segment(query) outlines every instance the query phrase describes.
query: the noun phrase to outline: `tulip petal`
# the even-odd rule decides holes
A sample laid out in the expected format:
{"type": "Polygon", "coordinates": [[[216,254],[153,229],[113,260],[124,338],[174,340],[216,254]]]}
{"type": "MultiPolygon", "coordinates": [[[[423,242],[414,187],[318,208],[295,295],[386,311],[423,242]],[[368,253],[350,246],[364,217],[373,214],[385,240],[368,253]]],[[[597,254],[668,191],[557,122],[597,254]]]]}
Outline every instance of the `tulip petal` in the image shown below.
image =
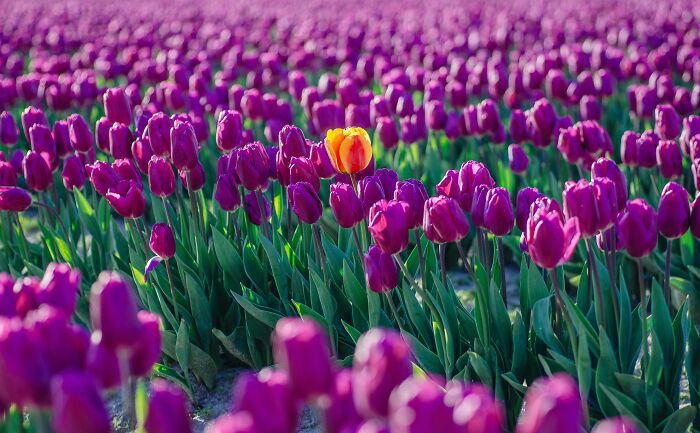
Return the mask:
{"type": "Polygon", "coordinates": [[[564,226],[564,242],[565,248],[561,263],[565,263],[570,259],[574,252],[576,248],[581,235],[579,227],[579,222],[577,216],[568,220],[564,226]]]}
{"type": "Polygon", "coordinates": [[[158,256],[153,256],[147,263],[145,267],[144,276],[144,281],[148,282],[148,275],[154,270],[163,259],[162,258],[158,256]]]}

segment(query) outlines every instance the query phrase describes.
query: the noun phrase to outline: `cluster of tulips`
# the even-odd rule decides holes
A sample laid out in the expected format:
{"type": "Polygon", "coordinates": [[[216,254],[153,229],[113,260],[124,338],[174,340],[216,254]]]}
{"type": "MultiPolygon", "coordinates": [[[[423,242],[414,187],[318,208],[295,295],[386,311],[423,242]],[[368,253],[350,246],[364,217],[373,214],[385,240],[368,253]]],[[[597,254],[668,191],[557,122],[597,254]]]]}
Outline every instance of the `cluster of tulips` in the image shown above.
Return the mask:
{"type": "Polygon", "coordinates": [[[224,8],[217,2],[141,2],[84,4],[77,0],[14,2],[0,22],[0,268],[0,382],[1,431],[25,424],[47,428],[46,409],[53,408],[52,428],[58,433],[109,431],[110,424],[100,391],[123,388],[127,423],[151,433],[190,430],[185,408],[195,381],[213,388],[220,369],[244,367],[263,371],[238,380],[231,413],[209,427],[214,432],[293,433],[302,403],[315,407],[328,432],[517,431],[674,433],[700,427],[700,249],[700,104],[700,41],[697,6],[690,1],[561,2],[557,6],[538,0],[508,6],[465,1],[390,1],[380,8],[369,2],[249,2],[224,8]],[[152,374],[178,384],[153,383],[149,411],[139,379],[152,374]],[[464,273],[468,291],[456,284],[464,273]]]}

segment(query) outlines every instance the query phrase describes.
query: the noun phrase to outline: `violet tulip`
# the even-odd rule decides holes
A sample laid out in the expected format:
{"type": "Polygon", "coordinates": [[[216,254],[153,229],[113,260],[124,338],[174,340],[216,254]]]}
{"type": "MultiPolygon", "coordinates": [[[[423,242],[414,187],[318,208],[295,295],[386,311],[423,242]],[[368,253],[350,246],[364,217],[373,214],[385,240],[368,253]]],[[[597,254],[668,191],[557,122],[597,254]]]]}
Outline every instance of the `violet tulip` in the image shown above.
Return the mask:
{"type": "Polygon", "coordinates": [[[638,198],[628,202],[626,208],[621,211],[617,218],[616,225],[621,240],[629,254],[633,257],[637,258],[642,257],[652,252],[656,246],[657,242],[657,217],[653,208],[643,199],[638,198]]]}
{"type": "Polygon", "coordinates": [[[639,140],[640,136],[636,132],[632,131],[625,131],[622,136],[621,141],[621,146],[620,151],[622,162],[626,165],[630,167],[636,167],[638,163],[637,141],[639,140]]]}
{"type": "Polygon", "coordinates": [[[514,224],[514,216],[512,206],[508,192],[505,188],[490,188],[485,197],[484,222],[484,227],[496,236],[504,236],[511,232],[514,224]]]}
{"type": "Polygon", "coordinates": [[[112,207],[124,218],[138,218],[143,216],[145,208],[145,199],[143,191],[135,181],[129,180],[120,180],[116,186],[109,189],[105,197],[112,207]]]}
{"type": "Polygon", "coordinates": [[[260,226],[264,221],[268,221],[271,216],[271,210],[269,202],[263,195],[262,199],[263,205],[262,214],[255,192],[251,192],[246,194],[244,200],[244,208],[249,221],[256,226],[260,226]]]}
{"type": "Polygon", "coordinates": [[[505,411],[502,405],[485,386],[476,383],[466,384],[459,382],[452,382],[447,385],[445,401],[453,410],[452,418],[458,431],[470,432],[475,431],[486,433],[503,433],[505,424],[505,411]]]}
{"type": "Polygon", "coordinates": [[[241,204],[240,194],[238,190],[238,186],[233,176],[228,174],[222,174],[218,179],[216,184],[214,198],[219,205],[224,211],[231,212],[237,209],[241,204]]]}
{"type": "Polygon", "coordinates": [[[130,285],[115,273],[104,271],[99,275],[98,279],[93,285],[90,291],[90,316],[93,328],[101,332],[102,341],[108,346],[116,350],[130,348],[138,339],[139,335],[142,331],[142,326],[137,316],[137,307],[130,285]]]}
{"type": "Polygon", "coordinates": [[[424,213],[424,204],[428,197],[425,187],[419,179],[408,179],[406,180],[397,182],[393,198],[405,202],[409,205],[409,228],[415,228],[422,225],[424,213]]]}
{"type": "Polygon", "coordinates": [[[94,144],[94,139],[89,126],[83,117],[79,114],[75,113],[70,115],[68,118],[68,125],[70,142],[75,150],[79,152],[84,153],[93,148],[94,144]]]}
{"type": "Polygon", "coordinates": [[[464,211],[470,211],[474,192],[477,186],[483,184],[489,187],[495,186],[495,182],[488,170],[482,163],[474,161],[468,161],[461,166],[459,173],[459,188],[460,192],[457,198],[460,205],[464,211]]]}
{"type": "Polygon", "coordinates": [[[398,268],[391,255],[385,253],[375,246],[370,246],[369,250],[364,254],[363,261],[367,287],[374,292],[378,293],[391,291],[398,285],[399,279],[398,268]]]}
{"type": "Polygon", "coordinates": [[[657,162],[657,147],[659,144],[659,138],[653,131],[646,131],[636,140],[637,162],[640,167],[649,168],[656,166],[657,162]]]}
{"type": "Polygon", "coordinates": [[[330,185],[330,191],[329,204],[338,223],[341,227],[348,228],[352,228],[364,218],[364,213],[362,203],[351,185],[346,183],[335,183],[330,185]]]}
{"type": "Polygon", "coordinates": [[[529,159],[526,153],[522,147],[518,144],[511,144],[508,148],[508,152],[509,166],[512,172],[516,174],[522,174],[527,172],[529,164],[529,159]]]}
{"type": "Polygon", "coordinates": [[[425,203],[423,226],[426,238],[435,243],[445,243],[458,241],[468,234],[469,230],[469,223],[463,212],[460,208],[456,200],[448,197],[441,196],[429,198],[425,203]]]}
{"type": "Polygon", "coordinates": [[[570,219],[576,217],[578,218],[580,232],[581,236],[585,238],[594,236],[598,231],[598,219],[596,201],[596,194],[594,186],[586,180],[582,179],[575,183],[571,181],[567,182],[563,195],[564,214],[570,219]]]}
{"type": "Polygon", "coordinates": [[[662,176],[667,179],[675,179],[681,177],[683,173],[682,155],[680,149],[675,141],[667,140],[662,140],[656,149],[656,161],[659,167],[659,170],[662,176]]]}
{"type": "Polygon", "coordinates": [[[228,152],[234,149],[234,148],[242,146],[243,133],[243,120],[241,115],[238,111],[232,110],[221,111],[217,122],[216,133],[216,145],[220,152],[228,152]]]}
{"type": "Polygon", "coordinates": [[[391,255],[397,254],[405,249],[408,245],[409,217],[409,205],[403,201],[382,199],[373,204],[369,211],[368,222],[368,229],[373,238],[376,245],[384,252],[391,255]]]}
{"type": "Polygon", "coordinates": [[[151,385],[151,392],[149,400],[148,413],[144,423],[145,430],[149,433],[192,433],[192,428],[190,422],[189,410],[186,397],[183,391],[175,385],[163,380],[156,380],[151,385]]]}
{"type": "Polygon", "coordinates": [[[106,117],[102,117],[96,121],[95,128],[95,141],[99,149],[106,153],[110,153],[109,131],[112,125],[106,117]]]}
{"type": "Polygon", "coordinates": [[[138,319],[142,326],[142,332],[132,348],[129,360],[129,371],[132,376],[137,377],[143,377],[148,376],[156,362],[160,359],[161,353],[161,341],[160,316],[145,310],[141,310],[137,315],[138,319]]]}
{"type": "Polygon", "coordinates": [[[53,429],[56,433],[108,433],[112,430],[111,420],[97,384],[91,375],[80,372],[68,372],[55,377],[51,383],[52,411],[53,415],[51,424],[53,429]]]}
{"type": "Polygon", "coordinates": [[[175,255],[175,241],[173,232],[171,227],[164,223],[156,223],[152,228],[149,245],[152,252],[163,259],[169,259],[175,255]]]}
{"type": "Polygon", "coordinates": [[[583,418],[582,405],[577,384],[571,377],[564,373],[558,373],[550,377],[537,379],[528,390],[525,399],[525,410],[519,418],[515,431],[519,433],[580,433],[583,418]]]}
{"type": "Polygon", "coordinates": [[[56,144],[56,150],[58,157],[62,159],[67,157],[71,153],[74,151],[70,140],[68,123],[64,120],[55,121],[52,132],[53,139],[56,144]]]}
{"type": "Polygon", "coordinates": [[[661,104],[655,107],[655,132],[659,135],[662,140],[675,140],[680,135],[681,129],[681,120],[678,114],[672,105],[665,104],[661,104]]]}
{"type": "Polygon", "coordinates": [[[165,114],[161,112],[158,112],[149,118],[146,130],[146,134],[150,142],[151,148],[154,154],[160,156],[165,156],[170,155],[172,145],[171,142],[171,129],[173,126],[173,120],[165,114]]]}
{"type": "Polygon", "coordinates": [[[262,370],[258,374],[246,373],[236,381],[233,392],[232,405],[233,412],[246,412],[251,415],[260,433],[296,433],[300,411],[300,406],[290,386],[288,373],[281,371],[275,371],[268,368],[262,370]]]}
{"type": "Polygon", "coordinates": [[[260,142],[254,142],[244,146],[237,151],[237,157],[235,163],[235,170],[241,185],[251,192],[259,189],[266,185],[268,181],[268,161],[267,152],[260,142]]]}
{"type": "Polygon", "coordinates": [[[623,417],[613,417],[615,418],[610,418],[599,421],[594,427],[591,433],[638,433],[638,430],[635,424],[631,419],[623,417]]]}
{"type": "Polygon", "coordinates": [[[23,161],[23,171],[28,188],[34,191],[46,191],[53,182],[53,179],[49,165],[42,155],[34,151],[29,151],[26,155],[23,161]]]}
{"type": "Polygon", "coordinates": [[[516,109],[511,112],[511,116],[509,122],[509,132],[513,143],[518,144],[522,143],[528,139],[527,119],[524,113],[520,109],[516,109]]]}
{"type": "Polygon", "coordinates": [[[377,133],[379,136],[380,141],[385,149],[392,149],[398,145],[399,138],[398,131],[396,125],[394,121],[391,117],[381,117],[377,119],[377,133]]]}
{"type": "Polygon", "coordinates": [[[696,239],[700,239],[700,198],[696,197],[690,206],[691,210],[690,217],[690,230],[692,234],[696,239]]]}
{"type": "Polygon", "coordinates": [[[616,192],[617,206],[618,210],[624,208],[628,198],[627,185],[627,180],[623,172],[615,162],[609,159],[601,157],[592,164],[591,169],[591,175],[592,179],[604,177],[609,179],[614,183],[616,192]]]}
{"type": "Polygon", "coordinates": [[[310,143],[309,146],[310,150],[309,157],[312,163],[316,173],[319,178],[326,179],[333,177],[336,173],[336,171],[332,164],[331,160],[324,142],[320,142],[318,143],[310,143]]]}
{"type": "Polygon", "coordinates": [[[488,192],[491,188],[487,185],[481,184],[476,187],[473,197],[470,212],[474,225],[479,228],[484,228],[484,212],[486,204],[486,197],[488,192]]]}
{"type": "Polygon", "coordinates": [[[3,111],[0,115],[0,143],[9,148],[13,147],[17,143],[19,136],[19,130],[15,121],[12,115],[8,111],[3,111]]]}
{"type": "Polygon", "coordinates": [[[457,432],[453,416],[453,410],[445,401],[445,391],[440,385],[428,378],[410,377],[391,392],[389,408],[389,425],[391,433],[420,433],[433,431],[438,432],[457,432]]]}
{"type": "Polygon", "coordinates": [[[288,188],[288,196],[289,204],[294,212],[301,221],[308,224],[315,224],[321,217],[323,208],[315,187],[306,181],[301,181],[290,184],[288,188]]]}
{"type": "Polygon", "coordinates": [[[199,146],[194,131],[190,123],[176,120],[171,128],[170,133],[171,150],[170,154],[173,165],[179,170],[189,171],[195,169],[199,162],[198,156],[199,146]]]}
{"type": "Polygon", "coordinates": [[[23,212],[32,204],[32,196],[24,189],[17,187],[8,187],[0,186],[0,211],[19,212],[23,212]]]}
{"type": "Polygon", "coordinates": [[[154,195],[165,198],[172,195],[175,189],[175,176],[172,167],[166,158],[153,155],[148,164],[148,175],[149,187],[154,195]]]}
{"type": "Polygon", "coordinates": [[[670,182],[663,187],[659,201],[657,219],[659,233],[668,239],[677,239],[687,232],[690,227],[690,214],[689,195],[684,187],[674,182],[670,182]]]}
{"type": "Polygon", "coordinates": [[[537,199],[544,196],[534,187],[526,187],[518,191],[516,198],[516,207],[515,218],[518,229],[524,233],[526,230],[527,223],[530,213],[531,206],[535,201],[537,199]]]}
{"type": "Polygon", "coordinates": [[[49,386],[50,375],[47,363],[42,354],[38,343],[34,340],[19,318],[10,319],[6,318],[0,318],[0,399],[9,403],[14,403],[21,406],[30,405],[44,406],[48,404],[50,399],[49,386]]]}
{"type": "Polygon", "coordinates": [[[535,206],[541,199],[537,199],[531,208],[531,214],[528,220],[525,235],[528,251],[534,263],[546,269],[552,269],[568,261],[574,252],[580,236],[579,223],[576,217],[570,219],[564,223],[560,211],[551,208],[535,206]]]}
{"type": "Polygon", "coordinates": [[[0,161],[0,186],[8,187],[17,186],[17,174],[14,168],[11,163],[4,161],[0,161]]]}
{"type": "Polygon", "coordinates": [[[119,122],[125,125],[131,125],[132,114],[129,100],[123,88],[111,88],[106,90],[103,96],[103,101],[105,114],[110,123],[111,124],[119,122]]]}
{"type": "Polygon", "coordinates": [[[307,182],[318,192],[320,189],[320,179],[310,159],[303,157],[292,157],[289,163],[289,183],[292,184],[298,182],[307,182]]]}
{"type": "Polygon", "coordinates": [[[81,273],[77,270],[72,270],[66,263],[50,263],[47,267],[36,294],[37,302],[42,305],[50,305],[58,311],[64,314],[64,318],[70,318],[75,311],[81,280],[81,273]]]}

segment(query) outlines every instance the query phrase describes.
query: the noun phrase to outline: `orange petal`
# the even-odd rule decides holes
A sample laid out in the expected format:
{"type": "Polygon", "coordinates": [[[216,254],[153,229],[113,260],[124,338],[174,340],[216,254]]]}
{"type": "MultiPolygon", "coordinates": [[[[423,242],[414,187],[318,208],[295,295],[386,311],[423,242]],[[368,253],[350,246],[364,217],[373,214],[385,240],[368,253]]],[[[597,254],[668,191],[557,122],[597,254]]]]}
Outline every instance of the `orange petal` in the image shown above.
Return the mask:
{"type": "Polygon", "coordinates": [[[365,134],[354,134],[347,137],[343,141],[340,148],[339,156],[339,160],[345,168],[344,172],[353,174],[362,170],[368,166],[371,160],[372,154],[372,149],[366,131],[365,134]]]}

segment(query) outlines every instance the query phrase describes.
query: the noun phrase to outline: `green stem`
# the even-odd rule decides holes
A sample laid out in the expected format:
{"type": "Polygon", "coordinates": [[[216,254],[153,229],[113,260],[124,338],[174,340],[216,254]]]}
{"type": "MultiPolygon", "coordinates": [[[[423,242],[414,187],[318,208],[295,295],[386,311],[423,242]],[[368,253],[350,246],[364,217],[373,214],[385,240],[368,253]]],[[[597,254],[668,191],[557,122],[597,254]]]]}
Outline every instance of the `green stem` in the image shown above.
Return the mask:
{"type": "Polygon", "coordinates": [[[604,307],[604,300],[596,261],[590,240],[590,238],[586,238],[585,243],[588,253],[589,268],[592,274],[596,293],[596,303],[597,309],[600,314],[600,319],[598,324],[607,330],[607,325],[604,307]]]}
{"type": "Polygon", "coordinates": [[[499,260],[500,274],[501,280],[500,282],[502,299],[506,309],[508,308],[507,289],[505,267],[504,248],[502,240],[502,237],[498,236],[497,239],[497,247],[499,260]]]}
{"type": "Polygon", "coordinates": [[[169,283],[172,301],[173,306],[175,315],[176,323],[180,323],[180,314],[174,287],[169,261],[170,260],[166,259],[164,260],[168,279],[169,283]]]}

